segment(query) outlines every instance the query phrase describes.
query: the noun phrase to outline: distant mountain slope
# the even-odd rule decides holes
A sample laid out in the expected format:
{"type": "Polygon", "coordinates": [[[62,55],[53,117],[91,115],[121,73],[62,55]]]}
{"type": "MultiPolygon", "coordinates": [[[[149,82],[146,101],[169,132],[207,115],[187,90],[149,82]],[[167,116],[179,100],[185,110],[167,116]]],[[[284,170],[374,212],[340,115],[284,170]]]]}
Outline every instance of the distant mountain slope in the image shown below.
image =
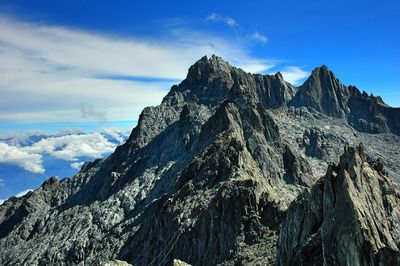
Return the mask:
{"type": "Polygon", "coordinates": [[[194,265],[217,265],[270,264],[296,265],[309,262],[341,265],[359,261],[367,265],[377,262],[388,264],[399,260],[398,215],[399,195],[387,172],[399,182],[399,159],[400,138],[397,131],[399,110],[388,107],[377,98],[356,93],[356,89],[342,85],[326,67],[317,68],[309,79],[298,89],[283,80],[282,75],[254,75],[231,66],[220,57],[202,58],[190,68],[186,79],[180,84],[172,87],[159,106],[145,108],[128,140],[106,159],[85,164],[76,176],[60,181],[52,177],[40,188],[21,198],[12,198],[0,206],[0,265],[95,265],[116,259],[126,261],[134,265],[168,265],[176,258],[194,265]],[[387,165],[384,171],[381,161],[367,160],[367,156],[347,147],[338,165],[327,167],[331,161],[337,162],[345,147],[358,145],[361,141],[365,143],[367,153],[384,161],[387,165]],[[335,238],[331,232],[342,223],[331,217],[346,217],[347,211],[350,230],[357,229],[359,234],[344,230],[335,238]],[[372,115],[357,112],[357,102],[365,100],[372,115]],[[348,245],[353,248],[346,256],[338,257],[344,249],[333,243],[348,245]],[[390,217],[390,221],[381,225],[370,225],[383,217],[390,217]],[[344,203],[332,211],[332,197],[344,203]],[[353,203],[372,199],[365,206],[353,203]],[[363,215],[369,215],[362,221],[356,220],[363,215]],[[369,235],[371,228],[380,228],[369,235]],[[329,253],[323,250],[329,244],[329,253]]]}
{"type": "Polygon", "coordinates": [[[326,66],[322,66],[313,70],[311,75],[299,89],[294,98],[290,101],[289,105],[297,107],[305,106],[316,110],[329,116],[347,119],[349,124],[359,131],[371,133],[393,133],[400,136],[400,108],[393,108],[386,105],[380,97],[370,96],[364,92],[362,94],[355,86],[345,87],[326,66]]]}

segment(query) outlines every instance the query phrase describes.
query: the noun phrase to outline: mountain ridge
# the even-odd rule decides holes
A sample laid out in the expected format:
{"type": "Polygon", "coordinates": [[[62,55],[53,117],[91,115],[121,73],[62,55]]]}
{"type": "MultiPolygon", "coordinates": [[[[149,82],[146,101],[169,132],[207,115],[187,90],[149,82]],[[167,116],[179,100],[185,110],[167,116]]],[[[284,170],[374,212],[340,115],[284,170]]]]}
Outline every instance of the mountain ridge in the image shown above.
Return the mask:
{"type": "MultiPolygon", "coordinates": [[[[386,130],[378,134],[370,134],[369,130],[360,131],[348,121],[358,121],[361,115],[344,109],[349,103],[349,99],[363,99],[370,102],[370,106],[381,105],[376,99],[357,93],[356,89],[349,89],[334,79],[325,67],[320,68],[313,79],[322,75],[323,82],[310,81],[308,85],[297,90],[278,74],[268,75],[251,74],[231,66],[220,57],[201,58],[189,70],[187,78],[178,85],[174,85],[159,106],[145,108],[127,141],[116,149],[108,158],[85,164],[79,173],[72,178],[59,181],[51,179],[40,188],[19,199],[13,198],[0,206],[0,263],[7,265],[29,264],[33,265],[54,264],[64,265],[97,264],[116,259],[124,260],[135,265],[169,264],[176,258],[195,265],[271,264],[284,263],[279,250],[285,240],[280,231],[282,224],[290,218],[290,206],[325,175],[330,161],[336,162],[346,146],[357,146],[361,141],[373,144],[367,151],[374,157],[384,157],[388,171],[393,177],[400,178],[399,157],[400,138],[390,130],[399,125],[396,120],[380,125],[386,130]],[[336,117],[337,112],[327,113],[325,104],[313,105],[315,100],[321,99],[321,90],[327,85],[331,92],[326,99],[334,99],[334,106],[346,116],[336,117]],[[317,91],[305,105],[296,106],[293,99],[311,90],[317,91]],[[342,92],[347,97],[340,105],[338,99],[342,92]]],[[[370,177],[378,180],[381,174],[373,172],[370,177]]],[[[355,100],[351,106],[356,107],[359,103],[355,100]]],[[[385,106],[377,111],[387,110],[385,106]]]]}

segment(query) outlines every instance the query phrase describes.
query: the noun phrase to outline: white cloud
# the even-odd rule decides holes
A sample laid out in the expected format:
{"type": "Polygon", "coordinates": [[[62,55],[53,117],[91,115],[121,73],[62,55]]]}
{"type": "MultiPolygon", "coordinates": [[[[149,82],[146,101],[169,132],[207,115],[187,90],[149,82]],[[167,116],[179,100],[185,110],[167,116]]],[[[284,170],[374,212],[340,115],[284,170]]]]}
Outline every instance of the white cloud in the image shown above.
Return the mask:
{"type": "Polygon", "coordinates": [[[34,140],[35,139],[49,136],[50,135],[42,130],[29,130],[27,131],[23,131],[1,132],[0,135],[0,141],[12,146],[23,146],[30,145],[34,140]]]}
{"type": "Polygon", "coordinates": [[[109,141],[105,136],[98,132],[94,132],[94,133],[53,137],[46,138],[39,141],[30,146],[21,148],[27,152],[37,154],[48,154],[53,157],[69,161],[75,161],[80,157],[101,158],[104,154],[113,152],[116,146],[116,143],[109,141]]]}
{"type": "MultiPolygon", "coordinates": [[[[25,190],[20,192],[14,195],[16,197],[21,197],[34,190],[35,189],[27,189],[25,190]]],[[[0,205],[1,205],[8,199],[0,199],[0,205]]]]}
{"type": "MultiPolygon", "coordinates": [[[[52,157],[69,161],[77,161],[80,157],[99,158],[104,157],[105,155],[113,152],[117,145],[123,144],[130,134],[130,129],[110,128],[102,128],[97,131],[90,133],[82,133],[82,131],[66,130],[60,130],[60,132],[54,135],[47,135],[33,143],[21,147],[21,143],[26,144],[26,139],[30,139],[32,135],[26,134],[15,134],[16,139],[8,139],[8,143],[0,142],[0,163],[15,165],[33,173],[44,173],[43,159],[43,155],[47,154],[52,157]]],[[[79,169],[82,163],[74,162],[71,167],[79,169]]],[[[3,179],[0,179],[0,188],[3,183],[3,179]]]]}
{"type": "Polygon", "coordinates": [[[266,43],[268,40],[267,36],[262,33],[258,31],[257,31],[251,35],[251,37],[252,39],[262,43],[266,43]]]}
{"type": "Polygon", "coordinates": [[[209,21],[214,22],[222,20],[222,16],[219,14],[214,12],[210,14],[209,14],[206,19],[206,21],[209,21]]]}
{"type": "Polygon", "coordinates": [[[131,129],[125,129],[125,130],[121,128],[103,128],[99,129],[99,132],[113,139],[119,143],[119,144],[123,144],[125,141],[129,136],[131,132],[131,129]]]}
{"type": "Polygon", "coordinates": [[[25,151],[21,148],[7,145],[6,143],[0,142],[0,163],[10,164],[15,165],[21,167],[27,171],[34,173],[44,173],[45,171],[42,164],[43,163],[41,154],[30,153],[25,151]]]}
{"type": "Polygon", "coordinates": [[[15,195],[17,197],[21,197],[34,190],[32,189],[27,189],[25,190],[20,192],[15,195]]]}
{"type": "Polygon", "coordinates": [[[96,110],[94,106],[90,104],[81,104],[80,109],[82,119],[83,118],[96,118],[94,119],[101,122],[105,122],[106,120],[105,112],[96,110]]]}
{"type": "MultiPolygon", "coordinates": [[[[253,57],[248,54],[247,48],[229,38],[209,33],[179,28],[169,28],[167,35],[150,38],[116,36],[58,26],[41,25],[23,22],[0,16],[0,56],[2,77],[0,81],[0,120],[19,121],[67,121],[107,119],[112,120],[121,120],[136,119],[142,109],[146,106],[158,104],[172,84],[185,77],[189,66],[204,55],[216,54],[247,71],[256,72],[265,71],[274,64],[270,61],[253,57]],[[143,77],[151,80],[143,81],[143,77]],[[131,77],[141,77],[136,79],[131,77]]],[[[222,18],[224,22],[233,25],[238,23],[230,18],[222,18]]],[[[217,19],[219,15],[215,14],[209,19],[217,19]]]]}
{"type": "Polygon", "coordinates": [[[57,134],[55,135],[60,136],[68,135],[79,134],[83,134],[86,132],[83,129],[79,128],[62,128],[60,129],[59,129],[57,134]]]}
{"type": "Polygon", "coordinates": [[[70,164],[71,167],[77,170],[80,170],[82,166],[84,163],[85,162],[74,162],[70,164]]]}
{"type": "Polygon", "coordinates": [[[237,21],[232,18],[228,17],[225,19],[226,24],[232,27],[238,26],[238,25],[237,21]]]}
{"type": "Polygon", "coordinates": [[[237,21],[234,19],[230,17],[225,17],[217,13],[213,12],[206,17],[206,21],[211,22],[223,22],[229,26],[231,27],[235,27],[239,25],[237,21]]]}
{"type": "Polygon", "coordinates": [[[286,81],[292,84],[297,85],[305,78],[309,76],[309,74],[308,72],[301,69],[300,67],[296,66],[288,66],[280,71],[285,81],[286,81]]]}

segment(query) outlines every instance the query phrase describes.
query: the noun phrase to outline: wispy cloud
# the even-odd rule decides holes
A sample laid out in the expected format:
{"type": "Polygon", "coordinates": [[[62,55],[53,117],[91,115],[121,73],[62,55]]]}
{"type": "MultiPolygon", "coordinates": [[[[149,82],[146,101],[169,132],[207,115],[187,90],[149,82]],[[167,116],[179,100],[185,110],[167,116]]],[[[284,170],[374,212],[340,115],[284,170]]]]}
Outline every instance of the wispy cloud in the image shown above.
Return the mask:
{"type": "Polygon", "coordinates": [[[259,42],[264,43],[266,43],[268,40],[267,36],[262,33],[258,31],[257,31],[251,35],[251,39],[252,39],[259,42]]]}
{"type": "Polygon", "coordinates": [[[232,18],[229,17],[225,19],[226,24],[232,27],[238,26],[238,24],[236,20],[232,18]]]}
{"type": "Polygon", "coordinates": [[[80,109],[82,119],[83,118],[93,118],[100,122],[105,122],[106,120],[106,116],[104,111],[100,111],[96,110],[94,106],[90,104],[81,104],[80,109]]]}
{"type": "Polygon", "coordinates": [[[219,21],[223,20],[222,19],[222,16],[219,14],[214,12],[210,14],[206,17],[206,21],[214,22],[219,21]]]}
{"type": "Polygon", "coordinates": [[[234,19],[231,17],[229,17],[223,16],[218,13],[214,13],[216,12],[210,14],[206,17],[206,21],[211,22],[223,22],[227,25],[231,27],[235,27],[239,26],[238,22],[234,19]]]}
{"type": "Polygon", "coordinates": [[[292,84],[297,85],[305,78],[309,76],[309,72],[306,71],[297,66],[289,66],[284,68],[280,71],[284,79],[285,80],[292,84]]]}
{"type": "MultiPolygon", "coordinates": [[[[252,72],[262,72],[270,68],[273,62],[249,55],[247,48],[229,38],[210,33],[180,28],[171,28],[165,36],[153,37],[117,36],[63,27],[28,23],[4,17],[0,18],[0,56],[2,77],[0,81],[0,120],[21,121],[61,121],[98,120],[98,116],[82,115],[82,103],[85,107],[84,113],[92,108],[99,114],[107,114],[108,120],[125,120],[137,118],[141,110],[146,106],[158,104],[174,81],[183,79],[186,75],[188,67],[204,55],[218,54],[235,65],[252,72]]],[[[209,17],[210,21],[219,19],[231,26],[238,25],[234,19],[214,14],[209,17]]]]}

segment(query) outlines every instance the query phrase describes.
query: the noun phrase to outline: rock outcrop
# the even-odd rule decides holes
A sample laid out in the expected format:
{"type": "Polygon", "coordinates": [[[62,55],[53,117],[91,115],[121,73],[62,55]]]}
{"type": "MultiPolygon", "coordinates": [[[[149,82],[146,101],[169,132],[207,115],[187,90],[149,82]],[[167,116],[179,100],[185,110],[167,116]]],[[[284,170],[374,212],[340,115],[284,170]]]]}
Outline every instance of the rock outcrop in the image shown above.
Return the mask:
{"type": "Polygon", "coordinates": [[[346,108],[346,99],[349,95],[348,89],[343,85],[327,67],[324,65],[313,70],[311,75],[299,89],[294,98],[292,99],[291,104],[296,107],[304,106],[312,108],[319,112],[327,114],[327,115],[341,118],[345,116],[347,111],[346,108]]]}
{"type": "MultiPolygon", "coordinates": [[[[344,218],[352,219],[352,230],[358,230],[357,242],[352,254],[359,257],[368,254],[364,262],[377,262],[388,263],[397,259],[398,234],[396,229],[398,204],[396,189],[391,186],[385,171],[396,177],[400,174],[398,152],[400,145],[400,138],[393,134],[399,125],[396,118],[387,118],[385,133],[374,135],[358,131],[358,127],[347,121],[357,121],[366,117],[357,114],[351,100],[355,96],[354,89],[343,86],[325,66],[315,70],[309,80],[298,90],[283,80],[281,73],[270,75],[251,74],[231,66],[220,57],[202,58],[191,67],[185,80],[172,87],[159,106],[145,108],[128,140],[107,158],[85,164],[76,176],[59,180],[51,178],[38,189],[20,198],[11,198],[0,206],[0,265],[96,265],[121,261],[134,265],[171,265],[178,258],[188,264],[197,265],[289,264],[293,262],[333,263],[354,262],[344,257],[336,261],[340,248],[334,247],[332,243],[343,243],[332,234],[342,216],[340,204],[360,203],[344,210],[353,212],[344,218]],[[381,161],[367,162],[364,155],[347,150],[339,165],[330,167],[325,178],[334,190],[325,187],[326,182],[320,180],[330,161],[336,161],[344,145],[373,142],[368,152],[372,157],[382,157],[387,165],[384,170],[381,161]],[[339,180],[340,176],[358,181],[348,188],[339,180]],[[354,213],[376,208],[377,212],[362,213],[363,221],[354,213]],[[308,214],[301,226],[296,227],[304,212],[308,214]],[[385,215],[392,220],[385,222],[378,222],[385,215]],[[321,253],[325,243],[332,250],[321,253]],[[392,261],[384,261],[380,252],[392,261]],[[328,193],[335,203],[328,201],[328,193]],[[297,250],[305,251],[298,255],[297,250]]],[[[386,115],[385,110],[397,110],[387,106],[378,98],[368,98],[386,115]]],[[[371,133],[371,128],[366,127],[359,130],[371,133]]],[[[343,237],[352,237],[347,232],[341,232],[343,237]]]]}
{"type": "Polygon", "coordinates": [[[325,176],[312,187],[304,192],[291,204],[281,228],[278,249],[278,265],[400,265],[400,196],[395,190],[390,179],[383,170],[381,162],[373,161],[368,161],[362,146],[355,148],[347,148],[341,157],[338,165],[330,165],[325,176]]]}
{"type": "Polygon", "coordinates": [[[362,93],[354,86],[344,86],[327,67],[324,65],[313,70],[311,75],[299,89],[293,98],[288,104],[295,107],[307,107],[332,117],[341,118],[345,120],[358,131],[372,133],[392,133],[400,135],[400,129],[399,125],[400,119],[400,108],[394,108],[390,107],[384,103],[381,97],[375,97],[364,92],[362,93]]]}

